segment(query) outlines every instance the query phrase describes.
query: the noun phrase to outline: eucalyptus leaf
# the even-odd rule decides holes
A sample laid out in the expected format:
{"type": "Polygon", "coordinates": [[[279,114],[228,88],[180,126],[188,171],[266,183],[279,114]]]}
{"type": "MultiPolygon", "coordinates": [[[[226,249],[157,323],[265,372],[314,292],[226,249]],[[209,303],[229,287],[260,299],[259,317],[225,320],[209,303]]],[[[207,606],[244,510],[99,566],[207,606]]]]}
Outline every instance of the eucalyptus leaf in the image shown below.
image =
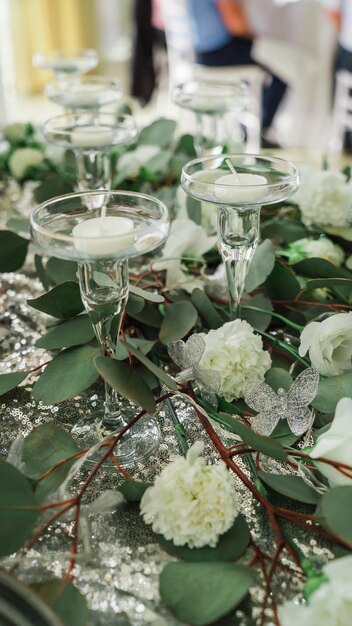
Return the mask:
{"type": "Polygon", "coordinates": [[[39,348],[50,349],[58,349],[66,347],[70,347],[86,343],[92,340],[95,336],[93,328],[88,315],[84,314],[73,318],[54,327],[44,336],[38,339],[35,345],[39,348]]]}
{"type": "Polygon", "coordinates": [[[271,298],[275,300],[293,300],[301,289],[300,284],[295,275],[291,267],[289,267],[278,260],[276,260],[274,268],[270,275],[267,279],[265,284],[271,298]]]}
{"type": "Polygon", "coordinates": [[[129,316],[143,324],[155,328],[159,329],[162,323],[163,319],[160,313],[156,307],[140,298],[138,299],[145,303],[141,311],[131,310],[127,302],[126,312],[127,311],[129,316]]]}
{"type": "Polygon", "coordinates": [[[36,272],[45,290],[49,290],[52,283],[49,277],[48,276],[44,266],[42,257],[40,255],[36,254],[34,258],[36,272]]]}
{"type": "Polygon", "coordinates": [[[162,535],[157,535],[157,540],[161,547],[169,554],[183,560],[190,562],[236,561],[244,553],[250,541],[251,537],[248,526],[243,516],[239,514],[230,529],[221,535],[215,547],[190,548],[187,546],[177,546],[170,540],[165,539],[162,535]]]}
{"type": "Polygon", "coordinates": [[[21,383],[27,376],[31,372],[23,370],[23,371],[9,373],[1,374],[0,377],[0,396],[6,393],[21,383]]]}
{"type": "Polygon", "coordinates": [[[65,579],[32,584],[31,587],[44,602],[46,602],[60,618],[64,626],[86,626],[88,621],[88,609],[85,598],[73,584],[67,578],[65,579]]]}
{"type": "Polygon", "coordinates": [[[348,543],[352,546],[352,527],[351,523],[352,511],[352,486],[346,486],[341,486],[328,490],[323,496],[321,502],[321,510],[325,520],[331,532],[344,541],[348,543]]]}
{"type": "Polygon", "coordinates": [[[98,357],[95,362],[97,369],[105,381],[119,393],[126,398],[140,406],[148,412],[152,414],[155,412],[156,406],[153,394],[147,385],[136,373],[130,365],[108,357],[98,357]]]}
{"type": "Polygon", "coordinates": [[[35,299],[30,299],[26,302],[32,307],[56,318],[66,320],[77,315],[84,309],[80,294],[80,290],[78,284],[71,281],[67,281],[53,287],[50,291],[35,299]]]}
{"type": "Polygon", "coordinates": [[[176,120],[161,118],[151,123],[150,125],[143,128],[138,138],[138,145],[157,145],[161,147],[165,147],[169,146],[173,137],[176,127],[176,120]]]}
{"type": "Polygon", "coordinates": [[[245,300],[241,306],[241,317],[249,323],[255,328],[260,331],[265,331],[268,327],[272,319],[272,315],[271,315],[273,308],[270,299],[266,297],[263,293],[258,293],[253,296],[245,300]],[[257,309],[261,309],[261,311],[255,310],[257,309]]]}
{"type": "Polygon", "coordinates": [[[128,302],[127,300],[126,309],[126,313],[129,315],[137,314],[142,312],[144,308],[145,304],[145,303],[144,299],[139,296],[135,295],[134,294],[130,288],[131,293],[129,293],[128,302]]]}
{"type": "Polygon", "coordinates": [[[263,471],[259,471],[258,474],[259,478],[267,485],[275,491],[294,500],[308,504],[312,504],[314,505],[318,503],[321,497],[314,489],[310,487],[298,476],[291,476],[267,473],[263,471]]]}
{"type": "Polygon", "coordinates": [[[160,574],[159,585],[161,598],[178,619],[193,626],[205,626],[217,620],[228,613],[245,598],[253,581],[253,576],[249,569],[240,565],[222,562],[200,563],[189,563],[177,562],[167,564],[160,574]]]}
{"type": "Polygon", "coordinates": [[[40,400],[46,405],[56,404],[62,401],[73,397],[79,394],[94,383],[99,376],[94,364],[94,359],[99,351],[95,347],[87,346],[79,346],[66,349],[53,359],[46,367],[33,387],[33,395],[36,400],[40,400]]]}
{"type": "Polygon", "coordinates": [[[283,461],[287,460],[286,454],[284,449],[279,442],[275,441],[269,437],[265,437],[256,433],[237,419],[231,418],[230,426],[231,430],[241,437],[242,440],[257,451],[273,458],[283,461]]]}
{"type": "Polygon", "coordinates": [[[197,309],[189,301],[181,301],[168,305],[165,309],[165,316],[162,322],[159,335],[160,341],[166,345],[176,340],[181,339],[191,331],[195,324],[198,316],[197,309]]]}
{"type": "Polygon", "coordinates": [[[41,203],[52,198],[66,194],[74,192],[74,183],[64,178],[57,174],[54,173],[46,175],[44,180],[35,188],[34,192],[34,196],[36,203],[41,203]]]}
{"type": "Polygon", "coordinates": [[[339,400],[344,397],[352,397],[352,372],[348,372],[337,376],[333,376],[326,378],[321,378],[319,382],[318,391],[316,396],[312,403],[312,406],[319,411],[323,413],[334,413],[339,400]]]}
{"type": "Polygon", "coordinates": [[[270,238],[275,244],[290,243],[302,238],[307,237],[308,231],[306,227],[300,222],[289,218],[286,215],[285,217],[273,218],[275,219],[263,223],[261,228],[262,236],[270,238]]]}
{"type": "Polygon", "coordinates": [[[139,502],[147,488],[151,486],[151,483],[147,483],[130,480],[125,480],[122,484],[118,486],[118,489],[122,494],[127,502],[139,502]]]}
{"type": "Polygon", "coordinates": [[[132,342],[125,342],[121,341],[122,345],[146,367],[164,384],[169,388],[175,391],[179,390],[178,389],[177,383],[163,370],[159,367],[137,348],[133,346],[132,342]]]}
{"type": "Polygon", "coordinates": [[[77,264],[76,262],[50,257],[46,265],[46,270],[50,278],[57,284],[68,281],[78,282],[77,271],[77,264]]]}
{"type": "Polygon", "coordinates": [[[35,523],[38,517],[39,513],[35,508],[39,504],[31,486],[30,481],[17,469],[6,461],[0,460],[0,557],[11,554],[21,548],[26,540],[30,538],[35,523]]]}
{"type": "MultiPolygon", "coordinates": [[[[69,458],[79,452],[79,448],[72,436],[61,428],[51,423],[47,423],[35,428],[31,432],[25,439],[22,454],[22,460],[24,464],[23,471],[27,477],[35,481],[43,474],[44,474],[54,467],[57,463],[69,458]]],[[[50,493],[55,491],[64,480],[75,459],[64,462],[61,464],[45,478],[37,483],[36,488],[36,495],[41,498],[50,493]]]]}
{"type": "Polygon", "coordinates": [[[191,297],[191,301],[197,310],[202,320],[206,327],[210,329],[214,329],[218,328],[223,325],[224,321],[216,310],[210,299],[208,297],[201,289],[195,288],[192,292],[191,297]]]}
{"type": "Polygon", "coordinates": [[[188,157],[195,158],[196,158],[197,154],[194,145],[194,139],[193,135],[189,134],[185,134],[180,137],[178,141],[177,150],[179,150],[184,153],[188,155],[188,157]]]}
{"type": "Polygon", "coordinates": [[[165,299],[162,295],[151,292],[145,289],[142,289],[138,287],[136,287],[130,284],[129,289],[131,293],[151,302],[158,303],[162,303],[165,299]]]}
{"type": "Polygon", "coordinates": [[[273,390],[277,392],[279,388],[283,388],[287,392],[291,386],[293,382],[293,378],[288,371],[282,368],[272,368],[265,374],[265,381],[273,390]]]}
{"type": "Polygon", "coordinates": [[[28,250],[29,240],[20,236],[14,232],[7,230],[0,230],[0,272],[11,272],[16,271],[21,268],[25,261],[28,250]]]}
{"type": "Polygon", "coordinates": [[[272,243],[269,239],[265,239],[262,243],[260,243],[256,249],[248,270],[245,283],[245,289],[248,294],[264,283],[266,279],[272,272],[275,264],[275,251],[272,243]]]}

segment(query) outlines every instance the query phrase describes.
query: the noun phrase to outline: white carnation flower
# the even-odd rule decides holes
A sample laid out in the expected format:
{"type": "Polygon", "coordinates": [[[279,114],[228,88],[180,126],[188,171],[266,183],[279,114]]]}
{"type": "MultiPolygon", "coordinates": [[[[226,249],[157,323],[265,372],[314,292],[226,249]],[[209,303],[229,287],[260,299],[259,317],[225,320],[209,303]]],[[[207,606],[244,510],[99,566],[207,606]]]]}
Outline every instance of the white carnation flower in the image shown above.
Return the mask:
{"type": "Polygon", "coordinates": [[[338,266],[339,266],[343,263],[345,256],[343,249],[328,238],[323,236],[315,239],[309,237],[300,239],[293,242],[289,245],[287,252],[289,263],[296,263],[304,259],[311,258],[322,258],[338,266]]]}
{"type": "Polygon", "coordinates": [[[219,373],[221,384],[220,393],[227,401],[231,401],[235,398],[243,397],[245,386],[263,382],[265,373],[271,367],[271,358],[268,352],[263,350],[263,345],[261,337],[254,333],[253,329],[246,321],[238,319],[227,323],[215,330],[210,330],[208,334],[202,334],[206,344],[204,352],[199,364],[203,369],[211,369],[219,373]]]}
{"type": "Polygon", "coordinates": [[[19,180],[23,178],[30,167],[39,165],[43,162],[44,157],[41,151],[37,149],[29,148],[19,148],[13,152],[9,160],[9,168],[13,176],[19,180]]]}
{"type": "Polygon", "coordinates": [[[302,215],[302,222],[308,226],[313,224],[320,225],[327,225],[339,227],[346,227],[352,220],[352,183],[346,182],[346,178],[341,172],[323,171],[307,173],[303,176],[301,186],[294,199],[299,205],[302,215]]]}
{"type": "Polygon", "coordinates": [[[171,225],[169,236],[164,246],[161,258],[153,264],[154,270],[166,270],[166,287],[169,291],[180,287],[191,293],[196,286],[202,288],[203,284],[203,280],[187,272],[187,269],[182,262],[182,258],[190,259],[201,260],[204,253],[211,249],[216,242],[216,237],[209,237],[201,226],[187,218],[181,218],[173,221],[171,225]]]}
{"type": "Polygon", "coordinates": [[[327,376],[334,376],[352,370],[352,312],[332,315],[320,322],[313,321],[306,326],[301,334],[299,352],[300,356],[304,356],[308,352],[312,366],[318,370],[320,374],[327,376]]]}
{"type": "Polygon", "coordinates": [[[197,442],[188,450],[186,458],[179,457],[164,468],[160,474],[155,480],[154,485],[146,490],[141,500],[141,513],[146,523],[151,524],[154,532],[162,535],[176,545],[182,546],[187,544],[191,548],[199,548],[205,546],[216,547],[219,537],[231,527],[238,514],[238,503],[231,474],[227,471],[225,463],[221,461],[218,465],[207,465],[205,459],[200,456],[204,448],[204,442],[197,442]]]}
{"type": "Polygon", "coordinates": [[[308,605],[298,605],[293,602],[287,602],[279,609],[279,616],[282,626],[324,626],[350,626],[352,613],[352,588],[351,584],[352,570],[352,556],[347,556],[328,563],[322,570],[329,580],[321,585],[310,597],[308,605]]]}

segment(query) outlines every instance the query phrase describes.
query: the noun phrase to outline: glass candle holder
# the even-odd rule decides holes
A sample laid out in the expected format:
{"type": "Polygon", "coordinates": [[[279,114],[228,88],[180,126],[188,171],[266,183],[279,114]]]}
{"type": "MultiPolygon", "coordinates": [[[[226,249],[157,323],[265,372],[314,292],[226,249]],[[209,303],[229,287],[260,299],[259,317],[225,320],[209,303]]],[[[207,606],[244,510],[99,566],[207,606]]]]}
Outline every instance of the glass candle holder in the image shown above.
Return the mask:
{"type": "Polygon", "coordinates": [[[274,157],[264,157],[250,154],[230,155],[225,154],[216,158],[210,157],[192,160],[183,167],[181,178],[181,184],[186,193],[198,200],[213,203],[217,210],[217,232],[219,249],[226,269],[230,306],[231,319],[235,319],[240,314],[240,303],[244,288],[247,271],[260,237],[260,212],[261,206],[283,201],[297,190],[299,183],[299,175],[297,167],[289,161],[274,157]]]}
{"type": "MultiPolygon", "coordinates": [[[[103,208],[94,209],[96,192],[70,194],[49,200],[35,208],[31,216],[31,231],[33,242],[46,255],[77,262],[80,289],[83,303],[91,321],[103,355],[111,357],[115,355],[118,336],[129,292],[128,273],[128,259],[151,252],[166,240],[169,229],[168,212],[166,206],[158,200],[144,194],[129,192],[107,192],[102,192],[104,199],[103,208]]],[[[94,416],[89,420],[85,418],[74,427],[73,433],[84,448],[92,446],[109,433],[115,433],[126,425],[126,404],[107,382],[105,388],[105,410],[103,415],[94,416]]],[[[124,435],[118,447],[117,454],[120,463],[128,464],[147,455],[158,444],[160,432],[155,418],[148,416],[124,435]]]]}
{"type": "Polygon", "coordinates": [[[45,53],[41,52],[34,53],[32,60],[33,66],[39,69],[51,71],[58,78],[66,77],[69,75],[83,73],[87,72],[95,68],[98,64],[98,54],[96,50],[92,49],[83,49],[72,53],[56,50],[49,51],[45,53]]]}
{"type": "Polygon", "coordinates": [[[67,112],[88,111],[99,111],[100,108],[120,102],[122,97],[122,91],[120,81],[97,76],[67,76],[54,79],[48,82],[45,87],[45,95],[52,101],[65,108],[67,112]]]}
{"type": "Polygon", "coordinates": [[[230,130],[226,128],[225,119],[227,113],[240,111],[244,108],[248,95],[247,85],[242,81],[231,83],[212,82],[200,80],[193,80],[174,87],[172,94],[173,101],[180,107],[193,112],[195,119],[194,145],[198,157],[221,154],[228,139],[230,130]]]}
{"type": "MultiPolygon", "coordinates": [[[[75,155],[78,178],[78,188],[83,191],[87,190],[110,189],[112,176],[110,150],[114,146],[128,144],[137,136],[137,128],[131,115],[124,114],[102,113],[93,116],[89,113],[78,114],[64,115],[52,118],[45,123],[43,129],[44,136],[48,142],[60,146],[64,149],[72,149],[75,155]]],[[[99,201],[98,197],[94,195],[94,202],[99,201]]],[[[104,196],[100,200],[101,207],[104,196]]]]}

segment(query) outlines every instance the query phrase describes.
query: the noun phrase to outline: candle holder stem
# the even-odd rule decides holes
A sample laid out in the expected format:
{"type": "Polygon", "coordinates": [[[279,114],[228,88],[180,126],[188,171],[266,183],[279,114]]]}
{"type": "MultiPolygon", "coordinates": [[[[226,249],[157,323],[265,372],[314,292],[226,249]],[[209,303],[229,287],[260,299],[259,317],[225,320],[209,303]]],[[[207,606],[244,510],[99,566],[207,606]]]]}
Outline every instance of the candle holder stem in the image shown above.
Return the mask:
{"type": "Polygon", "coordinates": [[[225,265],[230,301],[230,315],[231,319],[237,319],[240,315],[240,305],[245,285],[249,264],[253,256],[259,240],[260,228],[260,207],[256,206],[250,206],[243,208],[232,208],[222,206],[218,208],[218,229],[219,247],[222,258],[225,265]]]}
{"type": "Polygon", "coordinates": [[[78,187],[80,191],[107,189],[111,189],[111,162],[109,152],[105,150],[75,150],[75,155],[77,167],[78,179],[78,187]]]}
{"type": "MultiPolygon", "coordinates": [[[[103,261],[85,262],[79,263],[78,268],[80,289],[83,302],[102,350],[103,355],[111,357],[115,354],[123,315],[128,297],[128,260],[116,261],[101,260],[103,261]]],[[[121,401],[115,390],[105,383],[105,410],[101,425],[102,431],[116,431],[125,426],[128,421],[121,411],[121,401]]],[[[124,441],[128,438],[127,434],[123,437],[124,441]]]]}
{"type": "Polygon", "coordinates": [[[216,155],[221,154],[223,147],[223,137],[220,136],[222,123],[221,117],[219,114],[211,113],[211,114],[200,112],[196,112],[196,130],[194,142],[196,152],[198,156],[216,155]]]}

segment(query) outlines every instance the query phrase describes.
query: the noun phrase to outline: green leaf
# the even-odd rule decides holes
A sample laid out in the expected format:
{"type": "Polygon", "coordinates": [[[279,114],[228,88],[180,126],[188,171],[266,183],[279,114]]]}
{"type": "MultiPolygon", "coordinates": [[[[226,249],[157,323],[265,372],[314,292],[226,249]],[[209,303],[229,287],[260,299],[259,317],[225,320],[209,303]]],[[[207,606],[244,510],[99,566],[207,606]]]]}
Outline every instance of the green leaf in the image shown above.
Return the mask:
{"type": "Polygon", "coordinates": [[[126,309],[129,316],[143,324],[147,326],[151,326],[153,328],[160,328],[163,319],[160,313],[156,307],[150,304],[139,298],[140,301],[145,303],[141,311],[131,310],[128,302],[126,309]]]}
{"type": "Polygon", "coordinates": [[[121,341],[122,345],[145,366],[160,380],[169,388],[175,391],[179,390],[178,389],[177,383],[164,371],[144,355],[138,348],[134,347],[130,341],[127,342],[121,341]]]}
{"type": "Polygon", "coordinates": [[[55,286],[55,287],[48,292],[37,298],[27,300],[27,303],[32,307],[56,318],[66,320],[78,315],[84,309],[78,284],[74,282],[68,281],[55,286]]]}
{"type": "Polygon", "coordinates": [[[147,483],[139,482],[132,480],[127,480],[120,484],[117,489],[121,492],[127,502],[139,502],[147,488],[151,486],[151,483],[147,483]]]}
{"type": "Polygon", "coordinates": [[[52,174],[47,174],[44,179],[34,191],[34,197],[36,202],[40,203],[44,202],[49,199],[66,194],[74,192],[74,186],[73,182],[69,181],[54,173],[52,174]]]}
{"type": "Polygon", "coordinates": [[[161,147],[166,147],[170,145],[176,128],[176,121],[164,118],[160,118],[142,129],[138,139],[138,145],[157,145],[161,147]]]}
{"type": "Polygon", "coordinates": [[[137,296],[132,293],[129,293],[128,302],[127,300],[126,309],[126,313],[129,315],[137,314],[142,312],[144,308],[145,304],[145,300],[138,296],[137,296]]]}
{"type": "MultiPolygon", "coordinates": [[[[79,447],[69,433],[54,424],[46,423],[32,430],[25,440],[22,455],[22,460],[25,465],[23,471],[27,477],[35,480],[52,468],[57,463],[75,454],[79,451],[79,447]]],[[[71,460],[62,464],[44,479],[38,482],[36,488],[36,495],[41,498],[51,492],[55,491],[63,481],[75,460],[71,460]]]]}
{"type": "Polygon", "coordinates": [[[78,316],[60,324],[51,329],[46,335],[37,340],[35,347],[47,349],[58,349],[66,347],[70,347],[82,344],[92,340],[95,336],[94,330],[90,321],[88,315],[78,315],[78,316]]]}
{"type": "Polygon", "coordinates": [[[291,376],[288,371],[282,368],[272,368],[265,374],[265,381],[273,390],[277,392],[279,388],[283,388],[287,392],[291,386],[293,382],[293,378],[291,376]]]}
{"type": "Polygon", "coordinates": [[[23,238],[11,231],[5,230],[0,230],[0,272],[11,272],[16,271],[22,267],[26,258],[29,242],[29,240],[23,238]]]}
{"type": "Polygon", "coordinates": [[[331,532],[344,541],[352,545],[352,527],[351,523],[352,509],[352,486],[340,486],[329,490],[323,495],[321,502],[321,510],[331,532]]]}
{"type": "Polygon", "coordinates": [[[299,221],[292,220],[286,216],[284,217],[275,218],[268,222],[264,222],[261,228],[263,238],[264,237],[268,237],[277,245],[284,243],[290,243],[307,236],[308,234],[307,228],[299,221]]]}
{"type": "Polygon", "coordinates": [[[196,158],[197,154],[194,145],[194,139],[193,135],[189,134],[184,134],[186,135],[182,135],[179,139],[178,144],[176,149],[181,151],[188,155],[188,156],[192,158],[196,158]]]}
{"type": "Polygon", "coordinates": [[[162,295],[151,292],[145,289],[142,289],[129,284],[129,292],[151,302],[157,303],[161,303],[165,301],[165,299],[162,295]]]}
{"type": "Polygon", "coordinates": [[[57,356],[48,364],[36,383],[33,388],[33,395],[36,400],[40,400],[46,405],[56,404],[62,401],[73,397],[79,394],[94,383],[98,379],[98,374],[94,364],[94,359],[97,354],[97,348],[89,346],[80,346],[66,349],[57,356]]]}
{"type": "Polygon", "coordinates": [[[11,554],[21,548],[26,540],[30,538],[33,528],[38,516],[38,511],[32,509],[39,505],[31,486],[30,481],[13,466],[5,461],[0,460],[0,557],[11,554]]]}
{"type": "Polygon", "coordinates": [[[29,235],[30,229],[30,221],[28,218],[24,217],[13,217],[6,221],[6,227],[10,230],[15,231],[18,233],[23,233],[29,235]]]}
{"type": "Polygon", "coordinates": [[[243,441],[255,450],[273,458],[283,461],[287,460],[286,454],[284,448],[276,441],[270,438],[259,435],[235,418],[231,418],[231,430],[240,436],[243,441]]]}
{"type": "Polygon", "coordinates": [[[31,587],[44,602],[49,605],[58,616],[62,622],[64,626],[86,626],[88,622],[88,609],[85,598],[73,584],[65,578],[61,580],[55,580],[47,582],[33,584],[31,587]]]}
{"type": "Polygon", "coordinates": [[[48,278],[46,271],[44,267],[43,260],[41,256],[36,254],[34,258],[36,272],[45,290],[49,290],[50,288],[50,278],[48,278]]]}
{"type": "Polygon", "coordinates": [[[339,400],[344,397],[352,397],[352,372],[347,372],[347,373],[326,378],[322,378],[319,382],[318,391],[316,396],[312,403],[312,406],[322,413],[334,413],[339,400]]]}
{"type": "Polygon", "coordinates": [[[333,278],[320,278],[308,280],[306,285],[307,289],[311,291],[315,289],[323,288],[330,289],[336,286],[345,287],[352,289],[352,278],[340,278],[337,277],[333,278]]]}
{"type": "Polygon", "coordinates": [[[147,385],[136,373],[130,365],[108,357],[98,357],[95,362],[98,370],[104,380],[124,397],[140,406],[148,412],[152,414],[155,412],[156,406],[153,394],[147,385]]]}
{"type": "Polygon", "coordinates": [[[162,599],[177,618],[182,621],[193,626],[204,626],[217,620],[228,613],[242,601],[247,594],[253,581],[252,573],[246,567],[230,563],[215,562],[211,563],[187,563],[177,562],[166,564],[160,575],[160,594],[162,599]]]}
{"type": "Polygon", "coordinates": [[[181,301],[168,305],[165,309],[165,316],[162,322],[159,335],[160,341],[166,345],[176,340],[183,338],[194,326],[197,320],[198,314],[196,309],[191,302],[185,301],[181,301]]]}
{"type": "Polygon", "coordinates": [[[300,290],[301,289],[300,284],[291,268],[276,259],[274,269],[266,281],[266,285],[271,299],[278,300],[293,300],[300,290]]]}
{"type": "Polygon", "coordinates": [[[255,251],[254,255],[249,267],[245,283],[245,289],[248,294],[265,282],[266,278],[271,274],[275,264],[275,251],[272,243],[269,239],[265,239],[262,243],[260,243],[255,251]]]}
{"type": "Polygon", "coordinates": [[[309,504],[317,504],[321,497],[315,490],[310,487],[298,476],[291,476],[267,473],[263,471],[259,471],[258,474],[259,478],[263,480],[267,485],[275,491],[285,496],[297,501],[309,504]]]}
{"type": "Polygon", "coordinates": [[[51,257],[48,261],[46,265],[46,270],[50,278],[57,284],[69,281],[74,282],[78,282],[77,273],[77,263],[75,262],[65,260],[51,257]]]}
{"type": "Polygon", "coordinates": [[[197,288],[192,291],[191,297],[191,301],[197,310],[202,320],[206,327],[210,329],[214,329],[218,328],[223,325],[224,321],[216,310],[211,301],[205,293],[197,288]]]}
{"type": "MultiPolygon", "coordinates": [[[[201,225],[202,219],[201,202],[198,200],[188,195],[186,201],[187,214],[189,218],[197,224],[201,225]]],[[[214,211],[216,211],[216,207],[214,207],[214,211]]]]}
{"type": "Polygon", "coordinates": [[[20,372],[15,372],[3,374],[0,375],[0,396],[6,393],[18,385],[26,378],[30,371],[18,371],[20,372]]]}
{"type": "Polygon", "coordinates": [[[263,293],[257,293],[257,294],[245,300],[241,307],[241,317],[249,323],[255,328],[260,331],[265,331],[270,324],[272,317],[272,305],[270,299],[266,297],[263,293]],[[258,311],[253,309],[260,309],[263,311],[258,311]]]}
{"type": "Polygon", "coordinates": [[[311,278],[347,278],[352,279],[352,273],[346,269],[341,268],[326,260],[321,258],[310,258],[299,262],[292,266],[296,273],[311,278]]]}
{"type": "Polygon", "coordinates": [[[247,523],[242,515],[238,515],[233,525],[227,532],[220,536],[218,543],[215,547],[191,548],[187,546],[177,546],[171,541],[166,539],[161,535],[157,535],[157,540],[161,547],[170,555],[189,562],[235,561],[244,553],[250,541],[251,537],[247,523]]]}

